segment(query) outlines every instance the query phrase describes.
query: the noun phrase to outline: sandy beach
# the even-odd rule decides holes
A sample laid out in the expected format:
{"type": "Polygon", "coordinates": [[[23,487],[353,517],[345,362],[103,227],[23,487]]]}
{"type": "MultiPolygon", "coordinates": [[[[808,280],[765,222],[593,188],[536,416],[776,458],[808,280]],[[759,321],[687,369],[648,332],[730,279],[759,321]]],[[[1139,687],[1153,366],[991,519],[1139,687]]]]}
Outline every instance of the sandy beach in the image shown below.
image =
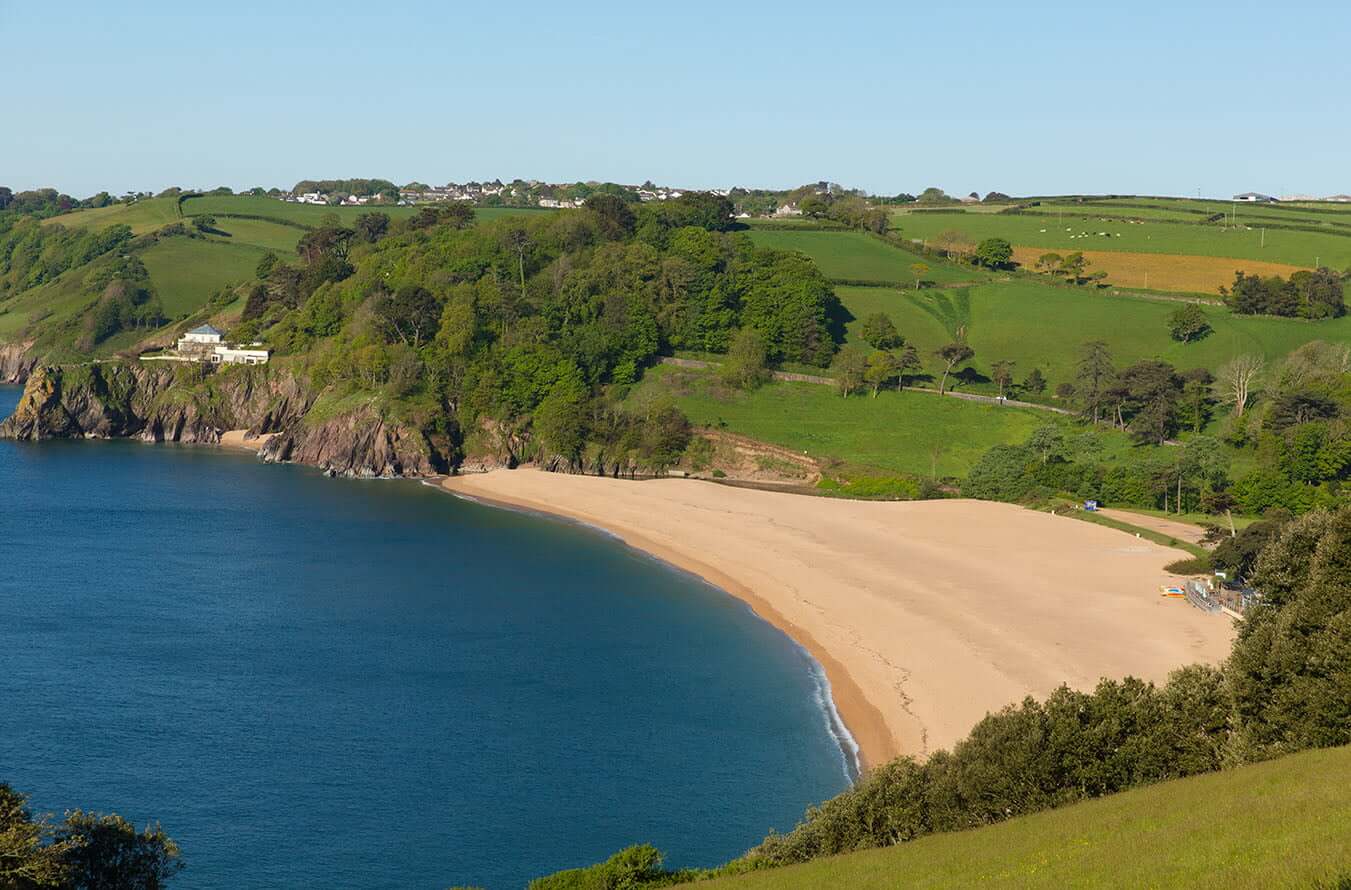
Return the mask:
{"type": "Polygon", "coordinates": [[[269,433],[247,438],[248,430],[231,430],[222,434],[219,443],[222,447],[247,450],[254,452],[258,452],[275,433],[269,433]]]}
{"type": "Polygon", "coordinates": [[[825,667],[837,708],[860,748],[865,765],[875,765],[903,753],[921,757],[959,741],[983,715],[1029,695],[1044,696],[1062,683],[1089,689],[1101,678],[1132,675],[1160,682],[1178,666],[1195,662],[1216,663],[1227,655],[1234,631],[1230,620],[1160,596],[1160,587],[1172,578],[1162,566],[1187,555],[1106,527],[1004,504],[966,500],[889,503],[848,501],[729,487],[695,480],[666,479],[640,482],[517,470],[449,478],[443,487],[470,497],[566,516],[606,529],[632,545],[702,577],[749,603],[756,612],[805,647],[825,667]]]}

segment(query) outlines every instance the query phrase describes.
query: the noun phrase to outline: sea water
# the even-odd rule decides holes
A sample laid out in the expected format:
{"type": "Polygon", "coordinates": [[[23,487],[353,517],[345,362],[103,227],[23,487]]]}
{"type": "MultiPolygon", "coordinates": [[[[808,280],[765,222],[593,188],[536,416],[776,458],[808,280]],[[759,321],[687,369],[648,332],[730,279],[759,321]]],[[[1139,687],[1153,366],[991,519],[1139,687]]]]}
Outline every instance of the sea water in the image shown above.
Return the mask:
{"type": "MultiPolygon", "coordinates": [[[[263,465],[250,455],[203,447],[62,441],[0,444],[0,780],[31,794],[34,809],[57,814],[74,807],[119,812],[140,825],[154,819],[180,844],[187,868],[172,884],[177,888],[522,886],[530,877],[595,861],[630,843],[653,842],[675,866],[710,866],[742,853],[772,829],[790,829],[806,807],[846,787],[850,766],[834,730],[819,668],[802,650],[726,594],[596,531],[568,523],[461,501],[417,482],[333,480],[307,468],[263,465]]],[[[18,390],[0,387],[0,418],[17,402],[18,390]]]]}

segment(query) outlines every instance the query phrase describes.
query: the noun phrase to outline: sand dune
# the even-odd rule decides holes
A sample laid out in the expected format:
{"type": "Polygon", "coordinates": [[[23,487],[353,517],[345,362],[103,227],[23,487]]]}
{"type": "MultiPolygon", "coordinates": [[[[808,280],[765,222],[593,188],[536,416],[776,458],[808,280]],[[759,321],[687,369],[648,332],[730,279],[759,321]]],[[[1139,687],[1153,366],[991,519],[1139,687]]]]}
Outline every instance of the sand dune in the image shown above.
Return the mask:
{"type": "Polygon", "coordinates": [[[1157,681],[1187,662],[1219,662],[1227,653],[1234,632],[1230,620],[1160,596],[1159,587],[1170,579],[1162,566],[1186,555],[1105,527],[1003,504],[965,500],[894,503],[857,502],[735,488],[691,480],[629,481],[518,470],[452,478],[442,483],[453,492],[572,517],[610,530],[635,546],[692,571],[740,597],[812,652],[825,667],[842,717],[871,765],[903,753],[922,756],[960,740],[983,715],[1030,694],[1043,696],[1062,683],[1089,689],[1102,677],[1137,676],[1157,681]]]}

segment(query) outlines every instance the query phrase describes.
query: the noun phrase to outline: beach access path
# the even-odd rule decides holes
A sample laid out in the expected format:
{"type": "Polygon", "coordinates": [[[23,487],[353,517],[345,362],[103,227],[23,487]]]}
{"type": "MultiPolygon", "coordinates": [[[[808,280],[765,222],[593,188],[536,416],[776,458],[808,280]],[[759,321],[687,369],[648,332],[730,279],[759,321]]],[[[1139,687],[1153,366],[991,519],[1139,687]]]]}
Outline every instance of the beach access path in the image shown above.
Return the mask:
{"type": "Polygon", "coordinates": [[[859,745],[865,765],[876,765],[902,753],[921,757],[961,740],[982,716],[1030,695],[1045,696],[1062,684],[1089,690],[1103,677],[1163,681],[1172,670],[1194,662],[1216,664],[1227,655],[1235,631],[1232,620],[1159,595],[1161,587],[1176,580],[1162,567],[1188,555],[1110,528],[1005,504],[968,500],[867,502],[746,489],[687,479],[632,481],[525,470],[501,471],[448,478],[441,485],[459,495],[565,516],[606,529],[632,545],[693,573],[739,597],[809,651],[825,668],[840,715],[859,745]]]}

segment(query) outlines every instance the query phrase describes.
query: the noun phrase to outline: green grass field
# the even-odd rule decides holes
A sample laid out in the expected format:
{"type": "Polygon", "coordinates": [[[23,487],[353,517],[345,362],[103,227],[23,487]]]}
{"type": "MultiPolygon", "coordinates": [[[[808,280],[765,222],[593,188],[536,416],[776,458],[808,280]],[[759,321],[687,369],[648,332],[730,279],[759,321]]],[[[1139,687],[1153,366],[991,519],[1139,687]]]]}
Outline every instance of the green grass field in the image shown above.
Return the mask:
{"type": "Polygon", "coordinates": [[[140,254],[163,305],[165,314],[172,319],[190,314],[203,306],[213,293],[228,284],[239,283],[252,277],[258,262],[266,251],[254,245],[237,245],[182,237],[164,240],[140,254]]]}
{"type": "Polygon", "coordinates": [[[302,228],[263,220],[223,217],[218,219],[214,229],[228,233],[228,237],[210,236],[211,240],[219,240],[235,246],[251,246],[273,251],[289,260],[294,254],[296,245],[305,232],[302,228]]]}
{"type": "Polygon", "coordinates": [[[772,383],[749,393],[720,391],[711,374],[660,365],[647,373],[633,396],[643,398],[664,392],[698,425],[720,427],[767,442],[809,453],[812,457],[841,460],[848,470],[881,470],[927,476],[936,468],[938,476],[964,475],[986,450],[995,444],[1021,442],[1049,417],[1039,412],[978,404],[921,393],[886,391],[876,398],[856,395],[844,400],[832,386],[800,383],[772,383]]]}
{"type": "Polygon", "coordinates": [[[825,890],[829,888],[942,890],[983,886],[1007,888],[1220,888],[1230,890],[1333,887],[1332,881],[1351,872],[1351,747],[1302,753],[1232,771],[1169,782],[965,832],[934,835],[891,848],[863,852],[711,882],[709,890],[825,890]]]}
{"type": "Polygon", "coordinates": [[[930,267],[923,277],[925,281],[942,284],[985,280],[990,276],[980,269],[959,266],[936,259],[927,259],[889,245],[870,235],[859,232],[758,230],[752,227],[749,234],[757,246],[802,252],[810,257],[827,277],[834,279],[888,281],[912,288],[915,278],[910,266],[920,261],[930,267]]]}
{"type": "Polygon", "coordinates": [[[52,217],[44,221],[44,225],[58,224],[70,228],[84,228],[101,229],[111,225],[124,224],[130,226],[134,234],[145,234],[182,219],[178,214],[176,197],[144,199],[131,204],[116,204],[101,208],[92,208],[52,217]]]}
{"type": "MultiPolygon", "coordinates": [[[[1245,223],[1244,211],[1263,212],[1255,207],[1238,207],[1239,227],[1226,229],[1215,225],[1166,222],[1162,219],[1136,224],[1106,219],[1135,215],[1130,208],[1103,208],[1087,212],[1076,205],[1045,205],[1035,209],[1055,216],[974,213],[942,214],[899,211],[893,215],[893,224],[906,238],[930,241],[946,230],[958,230],[976,241],[991,237],[1002,237],[1014,244],[1063,253],[1076,250],[1098,250],[1223,257],[1257,260],[1311,267],[1317,263],[1339,269],[1351,266],[1351,228],[1340,234],[1267,228],[1264,235],[1258,218],[1245,223]]],[[[1304,224],[1300,219],[1288,219],[1291,224],[1304,224]]]]}
{"type": "MultiPolygon", "coordinates": [[[[1351,342],[1351,316],[1322,321],[1235,315],[1221,306],[1202,307],[1214,331],[1200,342],[1184,344],[1171,340],[1167,320],[1178,304],[1078,288],[1050,286],[1031,281],[1014,281],[963,288],[914,291],[837,286],[836,292],[847,309],[858,319],[878,310],[889,313],[901,334],[919,351],[930,373],[939,370],[932,352],[951,339],[960,325],[976,353],[972,365],[987,375],[994,360],[1014,360],[1018,380],[1037,366],[1049,382],[1048,393],[1059,383],[1073,381],[1081,343],[1095,339],[1107,341],[1119,366],[1146,359],[1163,359],[1183,370],[1202,366],[1214,371],[1238,354],[1257,353],[1274,362],[1308,341],[1351,342]]],[[[847,326],[856,338],[858,321],[847,326]]]]}

